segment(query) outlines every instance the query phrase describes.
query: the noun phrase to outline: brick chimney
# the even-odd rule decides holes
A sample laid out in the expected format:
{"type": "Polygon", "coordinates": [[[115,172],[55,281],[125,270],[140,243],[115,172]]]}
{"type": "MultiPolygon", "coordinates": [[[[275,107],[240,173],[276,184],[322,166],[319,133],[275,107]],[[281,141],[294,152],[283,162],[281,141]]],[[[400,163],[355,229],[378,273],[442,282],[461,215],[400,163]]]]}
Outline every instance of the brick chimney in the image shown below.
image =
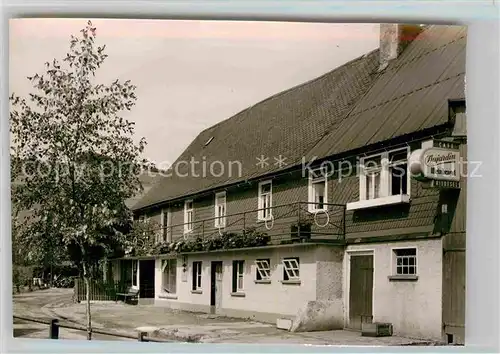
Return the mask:
{"type": "Polygon", "coordinates": [[[423,26],[414,24],[380,24],[380,64],[379,71],[384,70],[388,65],[390,61],[397,58],[410,43],[423,30],[423,26]]]}

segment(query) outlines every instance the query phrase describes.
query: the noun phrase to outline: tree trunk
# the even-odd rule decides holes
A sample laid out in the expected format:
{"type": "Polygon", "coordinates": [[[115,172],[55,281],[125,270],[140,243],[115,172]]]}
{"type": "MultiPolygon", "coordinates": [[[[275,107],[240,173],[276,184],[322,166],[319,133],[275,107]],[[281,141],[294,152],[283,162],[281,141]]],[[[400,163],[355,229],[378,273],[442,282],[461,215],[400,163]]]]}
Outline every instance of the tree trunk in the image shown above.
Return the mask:
{"type": "Polygon", "coordinates": [[[92,339],[91,313],[90,302],[90,283],[88,267],[85,261],[82,262],[83,270],[83,275],[85,284],[86,294],[86,308],[87,330],[87,339],[90,340],[92,339]]]}
{"type": "Polygon", "coordinates": [[[50,270],[50,288],[53,288],[53,278],[54,280],[53,273],[53,268],[52,261],[51,259],[50,270]]]}

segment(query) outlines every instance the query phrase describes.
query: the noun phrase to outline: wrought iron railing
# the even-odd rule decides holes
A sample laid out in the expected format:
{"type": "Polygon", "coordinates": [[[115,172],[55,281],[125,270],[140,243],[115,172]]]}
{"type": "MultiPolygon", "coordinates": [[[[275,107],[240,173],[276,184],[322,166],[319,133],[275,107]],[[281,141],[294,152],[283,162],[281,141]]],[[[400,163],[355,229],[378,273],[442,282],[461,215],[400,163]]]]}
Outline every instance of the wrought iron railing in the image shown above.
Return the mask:
{"type": "Polygon", "coordinates": [[[343,240],[345,233],[345,217],[346,209],[344,204],[323,203],[321,210],[313,209],[317,204],[309,202],[295,202],[287,204],[278,205],[267,208],[254,209],[249,211],[225,215],[223,226],[216,226],[221,222],[221,217],[213,217],[186,223],[171,225],[153,230],[154,237],[160,240],[169,241],[176,241],[182,239],[188,239],[200,237],[204,239],[230,232],[237,233],[251,229],[268,234],[272,243],[292,242],[296,240],[313,240],[334,241],[343,240]],[[191,225],[190,231],[186,233],[187,225],[191,225]],[[261,218],[262,214],[268,214],[268,218],[261,218]]]}

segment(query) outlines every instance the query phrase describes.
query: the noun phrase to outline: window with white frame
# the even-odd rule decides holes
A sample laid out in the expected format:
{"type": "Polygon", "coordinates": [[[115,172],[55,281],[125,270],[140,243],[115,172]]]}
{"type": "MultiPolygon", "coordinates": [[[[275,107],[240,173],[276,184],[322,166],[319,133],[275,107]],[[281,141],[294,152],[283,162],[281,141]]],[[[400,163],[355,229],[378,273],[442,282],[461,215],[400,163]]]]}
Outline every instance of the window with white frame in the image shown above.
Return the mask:
{"type": "Polygon", "coordinates": [[[259,183],[258,198],[258,220],[268,220],[272,218],[272,183],[273,182],[269,181],[259,183]]]}
{"type": "Polygon", "coordinates": [[[171,214],[170,209],[162,209],[161,222],[162,241],[167,242],[171,242],[171,220],[171,214]]]}
{"type": "Polygon", "coordinates": [[[365,180],[365,187],[364,191],[365,199],[375,199],[380,197],[381,183],[382,166],[381,161],[381,156],[376,156],[363,160],[363,166],[362,164],[363,173],[365,180]]]}
{"type": "Polygon", "coordinates": [[[192,232],[193,228],[193,216],[194,212],[193,207],[193,201],[191,200],[186,200],[184,206],[184,233],[187,233],[192,232]]]}
{"type": "Polygon", "coordinates": [[[291,258],[287,258],[283,259],[282,264],[283,262],[283,280],[286,281],[295,281],[300,280],[300,266],[299,259],[298,257],[295,257],[291,258]]]}
{"type": "Polygon", "coordinates": [[[318,170],[309,171],[309,202],[308,207],[309,211],[326,210],[327,196],[327,175],[325,169],[316,169],[318,170]]]}
{"type": "Polygon", "coordinates": [[[234,260],[233,263],[232,276],[233,274],[232,281],[232,291],[234,292],[238,292],[243,290],[244,288],[244,261],[242,260],[234,260]]]}
{"type": "Polygon", "coordinates": [[[215,227],[219,228],[221,227],[225,227],[226,225],[226,193],[224,192],[220,192],[222,193],[217,193],[215,197],[215,227]]]}
{"type": "Polygon", "coordinates": [[[388,154],[389,184],[389,195],[401,195],[408,194],[408,179],[409,175],[408,170],[408,149],[401,150],[395,151],[388,154]]]}
{"type": "Polygon", "coordinates": [[[256,280],[259,281],[265,281],[270,280],[271,275],[270,260],[271,259],[258,259],[255,261],[256,267],[256,280]]]}
{"type": "Polygon", "coordinates": [[[395,275],[417,275],[417,252],[416,248],[403,248],[399,249],[393,249],[394,255],[395,263],[395,275]]]}
{"type": "Polygon", "coordinates": [[[132,260],[132,285],[133,287],[137,287],[138,285],[138,260],[132,260]]]}
{"type": "Polygon", "coordinates": [[[177,259],[162,259],[162,292],[169,294],[176,294],[176,284],[177,278],[176,280],[177,270],[177,259]]]}
{"type": "Polygon", "coordinates": [[[409,183],[408,163],[409,147],[394,150],[371,156],[361,159],[360,184],[360,200],[369,200],[399,195],[408,195],[409,191],[408,187],[409,183]]]}
{"type": "Polygon", "coordinates": [[[196,261],[192,263],[192,290],[195,291],[201,290],[202,284],[202,262],[200,261],[196,261]]]}

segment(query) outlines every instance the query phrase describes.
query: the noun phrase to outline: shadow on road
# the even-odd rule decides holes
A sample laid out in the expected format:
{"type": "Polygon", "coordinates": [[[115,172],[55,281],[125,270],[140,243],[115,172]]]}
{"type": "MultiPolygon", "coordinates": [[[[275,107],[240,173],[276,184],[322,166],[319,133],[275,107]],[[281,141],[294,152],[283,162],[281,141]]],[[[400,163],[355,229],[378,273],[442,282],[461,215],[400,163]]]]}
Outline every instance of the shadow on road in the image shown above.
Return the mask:
{"type": "Polygon", "coordinates": [[[13,331],[13,337],[23,337],[28,336],[31,334],[41,331],[41,329],[25,328],[14,328],[13,331]]]}

